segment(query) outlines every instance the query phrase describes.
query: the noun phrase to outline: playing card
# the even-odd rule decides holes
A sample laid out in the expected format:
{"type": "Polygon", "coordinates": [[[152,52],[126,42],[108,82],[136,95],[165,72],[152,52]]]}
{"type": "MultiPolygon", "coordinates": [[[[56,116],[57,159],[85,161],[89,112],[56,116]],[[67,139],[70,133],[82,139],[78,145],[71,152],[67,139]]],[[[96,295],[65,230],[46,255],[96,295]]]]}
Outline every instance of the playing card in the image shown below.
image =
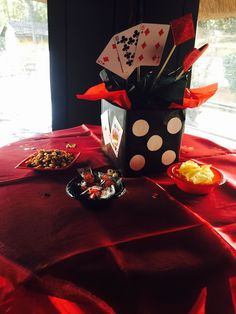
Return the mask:
{"type": "Polygon", "coordinates": [[[111,142],[111,138],[110,129],[109,123],[108,110],[104,111],[101,115],[101,121],[102,131],[104,142],[105,145],[109,144],[111,142]]]}
{"type": "Polygon", "coordinates": [[[111,145],[116,156],[118,157],[119,147],[121,142],[123,131],[123,130],[119,122],[115,116],[112,123],[111,132],[111,145]]]}
{"type": "Polygon", "coordinates": [[[134,60],[139,36],[140,32],[140,25],[135,26],[115,35],[115,39],[118,53],[122,67],[123,71],[125,74],[127,78],[133,71],[136,67],[134,60]]]}
{"type": "Polygon", "coordinates": [[[100,65],[114,73],[121,77],[125,78],[124,75],[122,68],[121,62],[120,62],[118,53],[114,37],[113,36],[99,57],[96,61],[96,63],[100,64],[100,65]]]}
{"type": "Polygon", "coordinates": [[[162,55],[166,42],[170,26],[166,24],[151,24],[143,23],[140,27],[140,33],[137,45],[135,56],[134,63],[137,67],[142,65],[151,66],[156,66],[160,64],[161,59],[162,55]]]}

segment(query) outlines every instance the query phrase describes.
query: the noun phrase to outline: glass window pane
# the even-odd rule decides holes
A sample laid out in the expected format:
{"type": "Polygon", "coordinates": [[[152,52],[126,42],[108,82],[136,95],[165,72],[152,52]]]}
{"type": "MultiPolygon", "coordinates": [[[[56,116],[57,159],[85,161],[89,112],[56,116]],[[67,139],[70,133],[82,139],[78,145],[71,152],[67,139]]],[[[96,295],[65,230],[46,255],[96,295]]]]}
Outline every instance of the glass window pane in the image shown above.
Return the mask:
{"type": "Polygon", "coordinates": [[[236,146],[236,132],[233,131],[236,118],[236,18],[224,18],[226,19],[205,20],[198,23],[196,42],[195,47],[201,47],[204,43],[209,43],[209,48],[193,66],[191,87],[198,87],[207,85],[213,83],[218,82],[219,88],[216,94],[198,109],[188,110],[187,125],[186,131],[199,135],[218,141],[221,144],[228,146],[236,146]]]}
{"type": "Polygon", "coordinates": [[[0,0],[0,7],[0,91],[0,146],[19,139],[31,136],[38,133],[51,131],[51,102],[50,89],[49,66],[48,32],[47,19],[47,4],[31,0],[0,0]]]}

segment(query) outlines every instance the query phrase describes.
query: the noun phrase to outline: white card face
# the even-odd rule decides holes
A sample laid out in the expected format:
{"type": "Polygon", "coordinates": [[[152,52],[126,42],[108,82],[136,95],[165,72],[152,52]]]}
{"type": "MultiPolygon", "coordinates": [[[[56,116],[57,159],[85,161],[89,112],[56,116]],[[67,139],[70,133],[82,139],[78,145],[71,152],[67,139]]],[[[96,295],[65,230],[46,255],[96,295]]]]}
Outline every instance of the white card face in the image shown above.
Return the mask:
{"type": "Polygon", "coordinates": [[[166,42],[170,26],[171,25],[163,24],[151,24],[143,23],[140,27],[140,33],[139,37],[136,51],[135,56],[134,63],[137,66],[145,65],[150,66],[156,66],[160,64],[161,59],[162,55],[166,42]]]}
{"type": "Polygon", "coordinates": [[[112,123],[111,132],[111,145],[116,156],[117,158],[121,141],[123,132],[123,130],[119,122],[115,116],[112,123]]]}
{"type": "Polygon", "coordinates": [[[136,67],[134,60],[139,36],[140,32],[140,25],[136,25],[136,26],[129,28],[129,29],[119,33],[114,36],[117,47],[118,54],[119,56],[123,71],[127,77],[128,78],[129,76],[133,71],[136,67]]]}
{"type": "Polygon", "coordinates": [[[99,57],[95,62],[107,69],[121,77],[125,78],[124,75],[119,57],[114,37],[112,37],[112,38],[104,49],[99,57]]]}
{"type": "Polygon", "coordinates": [[[109,123],[108,110],[107,110],[101,114],[101,121],[102,131],[104,142],[105,145],[109,144],[111,141],[111,136],[109,123]]]}

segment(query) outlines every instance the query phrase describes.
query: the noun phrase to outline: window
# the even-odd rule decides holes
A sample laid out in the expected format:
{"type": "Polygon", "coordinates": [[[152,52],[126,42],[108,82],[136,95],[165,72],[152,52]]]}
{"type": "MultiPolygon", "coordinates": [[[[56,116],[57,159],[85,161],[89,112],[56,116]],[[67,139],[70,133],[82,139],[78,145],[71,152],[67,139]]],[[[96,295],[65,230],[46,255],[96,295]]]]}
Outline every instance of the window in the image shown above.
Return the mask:
{"type": "Polygon", "coordinates": [[[186,131],[189,133],[201,136],[215,141],[224,146],[236,148],[236,131],[235,127],[236,115],[236,18],[220,18],[216,19],[209,19],[198,22],[195,47],[201,47],[204,43],[209,43],[209,47],[195,64],[192,70],[192,75],[191,88],[207,85],[213,83],[218,82],[219,87],[217,92],[209,101],[198,108],[194,109],[189,109],[187,114],[186,131]]]}
{"type": "Polygon", "coordinates": [[[0,146],[39,133],[51,131],[51,103],[50,90],[49,67],[48,35],[47,18],[47,4],[32,0],[0,0],[0,87],[1,91],[0,96],[0,146]]]}

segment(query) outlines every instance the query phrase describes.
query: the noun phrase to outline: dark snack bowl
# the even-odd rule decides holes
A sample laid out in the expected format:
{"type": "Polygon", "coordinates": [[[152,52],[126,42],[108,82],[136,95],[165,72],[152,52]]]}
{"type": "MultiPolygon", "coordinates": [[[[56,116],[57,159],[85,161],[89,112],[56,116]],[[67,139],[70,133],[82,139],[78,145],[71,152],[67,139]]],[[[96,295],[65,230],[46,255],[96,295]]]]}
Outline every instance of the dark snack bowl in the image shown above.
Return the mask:
{"type": "Polygon", "coordinates": [[[118,197],[122,196],[126,191],[123,181],[120,177],[113,178],[109,178],[107,182],[109,186],[107,186],[106,181],[102,180],[103,175],[107,176],[108,174],[96,171],[92,171],[92,172],[94,178],[94,182],[85,182],[83,175],[78,175],[78,176],[69,181],[66,187],[66,193],[71,197],[82,202],[86,205],[91,206],[101,207],[106,204],[118,197]],[[92,194],[88,193],[97,189],[100,196],[91,197],[92,194]],[[104,191],[109,193],[104,199],[101,195],[105,192],[104,191]]]}

